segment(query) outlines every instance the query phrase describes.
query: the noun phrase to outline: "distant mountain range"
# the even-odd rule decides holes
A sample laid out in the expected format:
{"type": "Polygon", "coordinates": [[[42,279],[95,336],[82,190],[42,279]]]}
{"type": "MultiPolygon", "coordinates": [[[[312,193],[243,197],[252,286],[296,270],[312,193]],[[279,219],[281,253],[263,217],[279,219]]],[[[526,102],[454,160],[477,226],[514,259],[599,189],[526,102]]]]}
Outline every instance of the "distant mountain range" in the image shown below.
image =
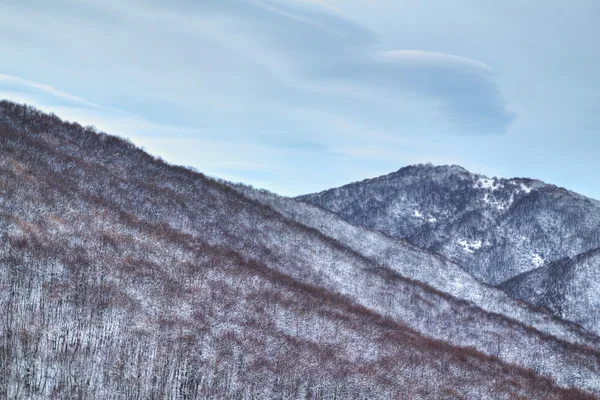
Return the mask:
{"type": "MultiPolygon", "coordinates": [[[[397,201],[398,214],[407,213],[423,242],[351,219],[339,210],[331,211],[302,201],[211,178],[150,156],[125,140],[45,114],[33,108],[0,101],[0,388],[0,398],[65,399],[233,398],[237,399],[332,398],[368,398],[585,399],[600,396],[600,339],[577,326],[510,297],[506,293],[477,279],[488,273],[500,282],[543,265],[538,261],[495,274],[490,263],[470,269],[459,259],[443,253],[444,245],[427,247],[425,224],[437,224],[449,235],[459,232],[455,252],[476,261],[478,252],[487,249],[485,238],[470,234],[478,219],[460,214],[460,204],[442,206],[453,197],[441,191],[445,177],[432,187],[430,199],[408,211],[397,201]],[[467,222],[463,229],[451,214],[467,222]]],[[[564,196],[565,204],[577,203],[571,215],[590,211],[597,202],[530,180],[495,183],[473,176],[469,192],[480,193],[489,210],[480,213],[492,219],[501,214],[500,200],[508,210],[522,201],[521,196],[552,190],[564,196]]],[[[361,201],[372,204],[374,212],[383,222],[383,196],[390,201],[399,193],[391,188],[375,196],[366,188],[361,201]]],[[[443,168],[414,166],[413,171],[444,171],[450,181],[466,187],[457,175],[472,176],[456,167],[443,168]]],[[[520,251],[534,251],[547,263],[551,253],[531,243],[555,243],[541,235],[520,251]]],[[[501,286],[512,296],[525,299],[514,290],[501,286]]],[[[564,242],[586,247],[572,238],[564,242]]]]}
{"type": "Polygon", "coordinates": [[[600,272],[600,263],[589,261],[585,277],[579,274],[577,279],[572,278],[568,268],[556,266],[557,262],[596,249],[600,247],[600,202],[543,182],[525,178],[499,179],[471,173],[458,166],[434,166],[429,164],[406,167],[392,174],[347,185],[319,193],[298,197],[303,201],[333,212],[351,223],[381,232],[396,238],[402,238],[417,246],[439,254],[457,263],[475,277],[491,285],[498,285],[515,297],[547,308],[557,315],[580,324],[591,332],[600,333],[596,302],[584,300],[600,298],[600,292],[593,282],[600,272]],[[569,292],[559,293],[568,286],[569,292]],[[571,296],[575,291],[580,296],[571,296]]]}

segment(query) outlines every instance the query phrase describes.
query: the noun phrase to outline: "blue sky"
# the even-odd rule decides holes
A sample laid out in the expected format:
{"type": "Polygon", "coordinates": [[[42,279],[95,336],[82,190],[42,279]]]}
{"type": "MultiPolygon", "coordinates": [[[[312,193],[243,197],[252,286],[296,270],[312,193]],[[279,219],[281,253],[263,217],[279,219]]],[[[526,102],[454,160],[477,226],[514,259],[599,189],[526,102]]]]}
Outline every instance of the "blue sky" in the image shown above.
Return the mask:
{"type": "Polygon", "coordinates": [[[472,171],[494,176],[538,178],[600,199],[600,89],[599,2],[595,0],[499,0],[411,1],[389,0],[174,0],[168,1],[146,0],[22,0],[0,2],[0,97],[30,103],[64,117],[126,137],[173,163],[192,166],[207,174],[248,183],[288,195],[312,192],[387,173],[413,163],[458,164],[472,171]]]}

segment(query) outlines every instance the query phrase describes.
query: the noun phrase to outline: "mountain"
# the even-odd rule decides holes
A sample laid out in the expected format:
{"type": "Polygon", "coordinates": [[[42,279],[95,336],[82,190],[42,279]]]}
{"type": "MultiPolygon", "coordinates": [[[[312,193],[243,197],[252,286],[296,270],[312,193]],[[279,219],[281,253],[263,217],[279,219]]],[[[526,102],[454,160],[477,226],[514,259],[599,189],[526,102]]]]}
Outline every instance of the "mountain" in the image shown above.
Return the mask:
{"type": "Polygon", "coordinates": [[[189,169],[173,166],[147,154],[126,141],[14,103],[0,102],[0,327],[0,398],[9,398],[407,398],[513,398],[566,399],[593,398],[600,393],[600,342],[576,327],[514,301],[495,288],[482,285],[450,261],[399,240],[349,224],[333,214],[298,201],[212,179],[189,169]]]}
{"type": "Polygon", "coordinates": [[[600,332],[600,249],[595,249],[571,258],[564,259],[517,276],[499,286],[512,296],[538,306],[546,308],[562,318],[577,322],[587,329],[594,332],[600,332]]]}
{"type": "MultiPolygon", "coordinates": [[[[290,219],[322,233],[376,264],[404,277],[468,303],[488,313],[501,315],[508,319],[568,342],[593,346],[596,340],[585,334],[576,326],[563,321],[514,299],[502,291],[480,282],[456,264],[435,254],[424,251],[403,240],[395,239],[379,232],[367,230],[349,223],[334,214],[317,207],[293,199],[282,197],[264,190],[256,190],[249,186],[241,184],[232,184],[222,180],[249,198],[268,206],[290,219]]],[[[364,302],[370,299],[360,299],[364,302]]]]}
{"type": "Polygon", "coordinates": [[[600,202],[536,180],[520,178],[508,179],[490,178],[469,172],[458,166],[435,166],[428,164],[403,168],[392,174],[347,185],[319,193],[302,196],[298,199],[336,213],[351,223],[379,231],[396,238],[403,238],[417,246],[440,254],[464,267],[469,273],[489,284],[496,285],[516,276],[567,257],[571,257],[600,246],[600,202]]]}

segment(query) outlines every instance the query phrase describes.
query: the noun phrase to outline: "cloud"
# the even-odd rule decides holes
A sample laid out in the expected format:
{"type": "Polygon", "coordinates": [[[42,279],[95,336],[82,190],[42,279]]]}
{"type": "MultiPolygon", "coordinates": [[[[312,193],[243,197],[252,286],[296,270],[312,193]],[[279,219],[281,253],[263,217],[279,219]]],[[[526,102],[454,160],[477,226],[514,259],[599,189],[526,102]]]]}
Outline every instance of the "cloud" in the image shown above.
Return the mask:
{"type": "Polygon", "coordinates": [[[580,118],[582,121],[580,124],[581,128],[585,131],[597,133],[600,129],[600,94],[591,96],[583,102],[583,107],[582,112],[580,118]]]}
{"type": "MultiPolygon", "coordinates": [[[[158,0],[140,1],[83,2],[64,0],[51,7],[42,2],[28,0],[23,7],[12,6],[0,23],[6,23],[25,57],[27,76],[44,76],[50,73],[43,65],[60,65],[49,81],[71,93],[138,114],[150,113],[164,124],[178,124],[193,127],[208,126],[218,132],[290,130],[285,115],[289,109],[312,107],[332,114],[350,116],[364,123],[424,132],[430,130],[486,134],[503,132],[514,118],[497,86],[493,72],[476,61],[452,55],[420,51],[383,51],[377,34],[337,10],[318,1],[232,0],[176,0],[166,3],[158,0]],[[36,43],[43,51],[34,51],[30,43],[36,43]]],[[[284,138],[293,147],[304,140],[300,131],[298,139],[284,138]]],[[[302,129],[316,129],[307,121],[301,121],[302,129]]]]}
{"type": "Polygon", "coordinates": [[[395,63],[412,65],[416,67],[425,66],[434,66],[442,68],[452,67],[469,69],[474,72],[478,71],[485,74],[494,75],[493,70],[486,64],[464,57],[442,53],[418,50],[396,50],[392,51],[380,52],[380,60],[395,63]]]}
{"type": "Polygon", "coordinates": [[[182,136],[197,135],[200,130],[166,125],[153,122],[139,115],[96,104],[57,89],[50,85],[0,73],[0,98],[33,105],[47,112],[53,112],[65,119],[85,125],[94,125],[101,129],[115,134],[124,135],[152,136],[157,135],[182,136]]]}
{"type": "Polygon", "coordinates": [[[404,101],[396,101],[399,97],[422,103],[419,123],[436,119],[440,124],[437,129],[445,129],[450,132],[486,135],[504,133],[516,116],[510,109],[496,82],[496,76],[492,68],[478,61],[455,55],[417,50],[378,51],[378,38],[374,33],[349,19],[336,10],[317,7],[309,10],[298,6],[298,2],[280,2],[263,0],[250,3],[233,1],[205,2],[202,7],[211,4],[211,10],[223,18],[236,21],[237,26],[255,27],[243,31],[250,31],[259,47],[230,37],[230,45],[234,46],[244,43],[243,52],[254,46],[249,53],[245,53],[249,58],[257,57],[270,66],[272,71],[285,72],[281,82],[285,86],[272,92],[290,105],[296,107],[310,107],[310,101],[316,107],[333,113],[359,116],[371,121],[376,118],[390,122],[387,126],[397,126],[415,113],[411,106],[403,110],[397,108],[406,106],[404,101]],[[384,96],[383,100],[394,106],[387,113],[381,108],[373,110],[382,99],[372,101],[382,91],[392,96],[384,96]],[[338,98],[345,95],[336,90],[342,84],[351,95],[342,101],[338,98]],[[349,105],[349,97],[358,100],[349,105]],[[356,109],[366,110],[355,114],[356,109]],[[306,91],[311,99],[305,99],[306,91]]]}
{"type": "Polygon", "coordinates": [[[11,88],[17,91],[23,92],[27,92],[31,89],[38,92],[48,95],[56,99],[60,99],[75,104],[89,108],[123,114],[127,114],[125,112],[95,104],[84,99],[59,90],[50,85],[44,84],[21,78],[0,73],[0,88],[6,90],[11,88]]]}
{"type": "Polygon", "coordinates": [[[339,65],[323,73],[325,78],[348,84],[360,85],[364,87],[373,88],[392,95],[423,98],[436,104],[433,115],[437,120],[453,124],[465,133],[486,134],[502,134],[517,115],[507,107],[507,102],[496,84],[494,72],[489,66],[474,60],[454,55],[416,50],[396,50],[376,53],[369,60],[354,64],[350,63],[339,65]]]}

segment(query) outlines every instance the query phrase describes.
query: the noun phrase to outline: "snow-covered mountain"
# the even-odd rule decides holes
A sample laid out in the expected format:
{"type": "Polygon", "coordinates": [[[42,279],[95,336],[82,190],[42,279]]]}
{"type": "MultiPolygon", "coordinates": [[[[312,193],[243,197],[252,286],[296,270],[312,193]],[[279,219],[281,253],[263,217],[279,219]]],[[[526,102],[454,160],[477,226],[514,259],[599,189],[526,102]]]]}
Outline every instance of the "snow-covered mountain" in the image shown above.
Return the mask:
{"type": "Polygon", "coordinates": [[[401,239],[396,239],[376,231],[371,231],[351,224],[334,214],[313,205],[282,197],[264,190],[256,190],[243,184],[231,184],[223,181],[250,198],[272,208],[288,218],[320,232],[335,240],[378,265],[383,266],[405,277],[430,286],[434,289],[465,301],[487,312],[499,314],[545,333],[569,342],[585,344],[575,327],[544,312],[540,312],[512,298],[502,291],[481,282],[468,273],[460,266],[448,260],[418,248],[401,239]]]}
{"type": "Polygon", "coordinates": [[[13,103],[0,102],[0,348],[0,397],[5,398],[444,398],[512,398],[567,399],[592,398],[600,393],[600,340],[567,323],[519,303],[494,288],[482,285],[452,262],[398,240],[347,223],[335,215],[308,204],[215,180],[185,168],[172,166],[141,151],[128,142],[13,103]]]}
{"type": "Polygon", "coordinates": [[[404,238],[415,245],[440,254],[462,266],[474,276],[489,284],[496,285],[525,272],[550,264],[565,257],[571,257],[600,246],[600,202],[540,181],[529,179],[499,179],[471,173],[459,166],[434,166],[430,164],[406,167],[392,174],[347,185],[315,194],[300,196],[301,200],[334,212],[353,224],[361,225],[397,238],[404,238]]]}
{"type": "Polygon", "coordinates": [[[577,322],[590,331],[600,335],[600,249],[595,249],[574,257],[561,260],[515,277],[504,283],[500,287],[512,296],[532,304],[546,308],[562,318],[577,322]]]}

